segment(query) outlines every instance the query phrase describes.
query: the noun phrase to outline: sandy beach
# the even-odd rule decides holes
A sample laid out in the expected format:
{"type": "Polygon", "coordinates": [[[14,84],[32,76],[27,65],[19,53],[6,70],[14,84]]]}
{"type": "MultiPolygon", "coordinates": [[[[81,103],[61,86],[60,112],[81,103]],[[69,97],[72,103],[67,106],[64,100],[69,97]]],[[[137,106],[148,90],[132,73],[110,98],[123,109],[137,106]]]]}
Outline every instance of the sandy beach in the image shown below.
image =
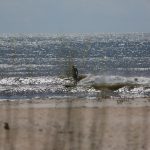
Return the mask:
{"type": "Polygon", "coordinates": [[[150,137],[150,114],[149,99],[120,99],[116,100],[112,99],[90,100],[42,100],[25,101],[15,101],[13,102],[5,101],[0,102],[0,150],[69,150],[142,150],[146,150],[150,149],[150,145],[149,141],[150,137]],[[9,129],[5,128],[5,123],[9,123],[9,129]]]}

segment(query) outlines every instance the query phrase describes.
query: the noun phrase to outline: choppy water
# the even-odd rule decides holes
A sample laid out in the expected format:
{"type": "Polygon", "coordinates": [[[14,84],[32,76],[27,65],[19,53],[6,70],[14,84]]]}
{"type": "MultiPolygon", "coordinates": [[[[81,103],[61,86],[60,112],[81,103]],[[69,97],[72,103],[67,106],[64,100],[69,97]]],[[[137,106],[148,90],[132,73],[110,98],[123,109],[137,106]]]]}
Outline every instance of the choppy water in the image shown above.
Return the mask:
{"type": "Polygon", "coordinates": [[[126,34],[103,34],[83,35],[79,34],[63,35],[1,35],[0,38],[0,100],[8,99],[12,99],[59,98],[73,98],[77,97],[82,98],[90,98],[92,99],[100,97],[149,97],[150,95],[150,34],[146,33],[130,33],[126,34]],[[84,75],[87,77],[78,82],[77,86],[70,87],[72,84],[72,80],[69,73],[72,64],[76,65],[80,75],[84,75]]]}

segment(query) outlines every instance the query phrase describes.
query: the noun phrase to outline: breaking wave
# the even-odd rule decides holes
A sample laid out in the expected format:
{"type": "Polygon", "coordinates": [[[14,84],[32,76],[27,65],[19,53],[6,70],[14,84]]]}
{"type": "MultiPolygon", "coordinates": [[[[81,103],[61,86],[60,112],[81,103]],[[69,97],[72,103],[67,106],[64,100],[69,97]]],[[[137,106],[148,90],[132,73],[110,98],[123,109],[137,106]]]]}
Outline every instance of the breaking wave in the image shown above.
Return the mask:
{"type": "Polygon", "coordinates": [[[12,77],[0,79],[0,98],[3,99],[20,99],[51,98],[82,98],[95,99],[100,97],[104,97],[105,92],[105,96],[110,98],[117,97],[135,98],[138,97],[146,97],[150,96],[150,79],[145,77],[134,77],[112,76],[101,76],[88,74],[78,82],[77,86],[74,85],[73,82],[72,78],[64,78],[48,76],[49,77],[12,77]]]}

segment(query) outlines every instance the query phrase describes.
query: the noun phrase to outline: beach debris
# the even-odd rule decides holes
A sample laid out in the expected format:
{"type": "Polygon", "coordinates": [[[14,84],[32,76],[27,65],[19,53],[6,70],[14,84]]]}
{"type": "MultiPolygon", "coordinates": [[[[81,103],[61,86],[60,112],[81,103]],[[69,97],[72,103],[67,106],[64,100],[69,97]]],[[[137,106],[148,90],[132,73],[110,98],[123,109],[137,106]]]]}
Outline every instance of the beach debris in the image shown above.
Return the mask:
{"type": "Polygon", "coordinates": [[[43,132],[43,129],[40,128],[39,131],[42,132],[43,132]]]}
{"type": "Polygon", "coordinates": [[[6,130],[10,130],[10,127],[8,122],[4,122],[4,129],[6,130]]]}

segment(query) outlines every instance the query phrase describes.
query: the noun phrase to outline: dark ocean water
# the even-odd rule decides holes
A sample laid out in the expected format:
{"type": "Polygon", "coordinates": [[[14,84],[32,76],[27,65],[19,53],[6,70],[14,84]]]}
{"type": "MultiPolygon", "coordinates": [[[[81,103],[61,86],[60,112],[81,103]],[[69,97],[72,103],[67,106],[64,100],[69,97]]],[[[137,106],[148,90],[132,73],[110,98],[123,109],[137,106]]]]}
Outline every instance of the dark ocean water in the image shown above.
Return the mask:
{"type": "Polygon", "coordinates": [[[89,34],[51,35],[1,35],[0,38],[0,100],[28,99],[43,98],[41,99],[50,98],[86,98],[94,99],[105,95],[109,97],[150,97],[150,33],[129,33],[127,34],[95,34],[91,35],[89,34]],[[72,86],[73,82],[70,76],[71,65],[74,65],[78,68],[79,74],[86,77],[78,82],[77,86],[72,86]]]}

